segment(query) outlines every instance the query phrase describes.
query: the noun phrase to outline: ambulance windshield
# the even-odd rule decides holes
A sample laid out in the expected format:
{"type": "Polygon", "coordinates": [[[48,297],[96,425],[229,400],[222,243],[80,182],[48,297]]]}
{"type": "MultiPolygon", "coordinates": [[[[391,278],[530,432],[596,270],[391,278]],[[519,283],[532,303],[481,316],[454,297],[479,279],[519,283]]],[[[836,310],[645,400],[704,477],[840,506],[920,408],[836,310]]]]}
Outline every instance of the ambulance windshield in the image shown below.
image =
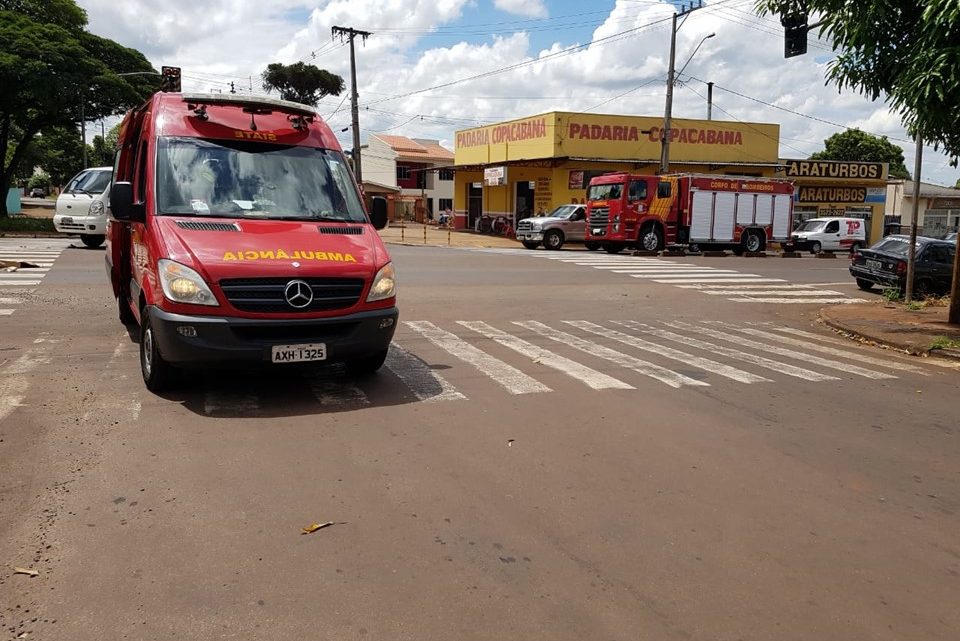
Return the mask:
{"type": "Polygon", "coordinates": [[[190,215],[241,218],[330,220],[361,223],[367,220],[345,160],[341,153],[331,150],[243,141],[226,141],[190,138],[164,137],[159,140],[157,158],[157,213],[161,215],[190,215]]]}

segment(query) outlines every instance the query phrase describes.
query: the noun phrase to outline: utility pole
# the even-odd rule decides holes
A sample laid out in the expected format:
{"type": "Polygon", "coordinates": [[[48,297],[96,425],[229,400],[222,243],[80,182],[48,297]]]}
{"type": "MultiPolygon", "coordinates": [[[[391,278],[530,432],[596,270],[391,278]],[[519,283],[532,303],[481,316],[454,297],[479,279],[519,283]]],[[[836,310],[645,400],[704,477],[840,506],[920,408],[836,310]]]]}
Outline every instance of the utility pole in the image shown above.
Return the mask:
{"type": "Polygon", "coordinates": [[[350,46],[351,83],[351,109],[353,133],[353,147],[352,156],[356,180],[362,187],[362,179],[358,101],[356,65],[354,41],[356,36],[360,35],[364,42],[373,33],[348,27],[332,26],[332,37],[348,38],[350,46]]]}
{"type": "Polygon", "coordinates": [[[232,94],[236,94],[235,85],[234,86],[234,81],[231,81],[230,86],[230,93],[232,94]]]}
{"type": "Polygon", "coordinates": [[[88,168],[88,162],[86,141],[85,112],[85,94],[81,92],[80,113],[81,136],[82,146],[82,160],[84,169],[88,168]]]}
{"type": "Polygon", "coordinates": [[[713,90],[714,82],[707,82],[707,120],[712,120],[713,94],[713,90]]]}
{"type": "Polygon", "coordinates": [[[673,92],[675,81],[676,34],[679,28],[677,22],[678,17],[685,16],[702,7],[702,2],[697,6],[683,6],[680,12],[674,14],[672,18],[669,65],[668,72],[664,124],[662,129],[661,154],[659,173],[664,174],[669,173],[669,150],[672,114],[673,92]]]}
{"type": "Polygon", "coordinates": [[[916,147],[915,160],[914,183],[910,237],[908,252],[905,298],[906,303],[912,303],[914,284],[917,230],[917,222],[919,211],[922,148],[922,137],[919,132],[916,136],[916,147]]]}

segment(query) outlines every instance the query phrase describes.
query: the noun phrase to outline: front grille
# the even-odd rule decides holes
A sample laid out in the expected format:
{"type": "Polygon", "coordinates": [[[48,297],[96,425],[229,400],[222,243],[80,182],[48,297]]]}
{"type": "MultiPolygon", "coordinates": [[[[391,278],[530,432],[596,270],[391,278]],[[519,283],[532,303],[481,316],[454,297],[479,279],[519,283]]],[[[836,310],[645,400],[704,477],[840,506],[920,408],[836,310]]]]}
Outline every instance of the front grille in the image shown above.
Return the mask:
{"type": "Polygon", "coordinates": [[[297,323],[270,325],[233,325],[232,330],[237,337],[246,341],[274,343],[279,342],[323,342],[349,336],[359,324],[355,322],[341,322],[339,323],[309,324],[297,323]]]}
{"type": "Polygon", "coordinates": [[[335,310],[349,308],[358,302],[364,287],[364,280],[359,278],[306,278],[285,277],[279,278],[228,279],[220,280],[220,286],[225,296],[235,308],[244,311],[266,313],[304,313],[335,310]],[[286,301],[285,294],[286,287],[293,280],[302,280],[308,284],[313,294],[313,301],[304,308],[295,308],[286,301]]]}
{"type": "Polygon", "coordinates": [[[590,211],[588,224],[592,226],[607,226],[609,219],[609,208],[595,208],[590,211]]]}
{"type": "Polygon", "coordinates": [[[184,229],[200,231],[215,231],[236,232],[240,231],[239,227],[234,223],[218,223],[198,221],[177,220],[175,224],[184,229]]]}
{"type": "Polygon", "coordinates": [[[318,230],[321,234],[328,235],[362,235],[364,232],[364,226],[319,226],[318,230]]]}
{"type": "Polygon", "coordinates": [[[517,226],[517,232],[528,232],[533,231],[533,221],[520,221],[517,226]]]}

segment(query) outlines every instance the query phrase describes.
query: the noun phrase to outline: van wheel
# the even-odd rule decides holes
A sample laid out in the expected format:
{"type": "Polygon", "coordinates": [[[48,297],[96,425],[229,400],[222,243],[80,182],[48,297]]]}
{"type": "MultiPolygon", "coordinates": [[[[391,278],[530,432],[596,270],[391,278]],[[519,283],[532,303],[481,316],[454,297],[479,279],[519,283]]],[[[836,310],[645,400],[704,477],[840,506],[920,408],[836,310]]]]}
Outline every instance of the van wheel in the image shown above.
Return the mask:
{"type": "Polygon", "coordinates": [[[662,233],[657,225],[653,223],[648,223],[640,230],[639,241],[639,245],[642,250],[649,251],[660,251],[663,247],[663,237],[662,233]]]}
{"type": "Polygon", "coordinates": [[[810,253],[816,255],[822,253],[822,244],[818,241],[814,241],[810,247],[810,253]]]}
{"type": "Polygon", "coordinates": [[[597,242],[586,242],[584,245],[587,250],[590,251],[596,251],[600,249],[601,248],[601,244],[597,242]]]}
{"type": "Polygon", "coordinates": [[[127,300],[123,294],[117,299],[118,307],[118,316],[121,323],[125,326],[131,326],[136,324],[137,320],[131,309],[127,300]]]}
{"type": "Polygon", "coordinates": [[[522,241],[522,245],[527,249],[532,250],[536,249],[540,244],[539,242],[529,241],[522,241]]]}
{"type": "Polygon", "coordinates": [[[100,247],[103,243],[105,239],[105,235],[90,235],[82,234],[80,237],[81,242],[88,248],[96,248],[100,247]]]}
{"type": "Polygon", "coordinates": [[[619,254],[623,250],[623,246],[618,243],[602,243],[602,249],[609,254],[619,254]]]}
{"type": "Polygon", "coordinates": [[[172,380],[173,369],[171,365],[164,360],[159,351],[151,324],[149,316],[144,309],[141,326],[140,345],[140,359],[142,376],[147,389],[154,393],[158,393],[169,387],[172,380]]]}
{"type": "Polygon", "coordinates": [[[388,354],[388,349],[385,349],[372,355],[349,361],[345,363],[348,374],[354,376],[367,376],[373,374],[382,367],[388,354]]]}
{"type": "Polygon", "coordinates": [[[756,230],[750,230],[746,232],[742,242],[744,250],[751,253],[763,251],[765,244],[765,238],[756,230]]]}
{"type": "Polygon", "coordinates": [[[546,250],[559,250],[564,243],[564,238],[562,233],[557,230],[550,230],[544,235],[543,244],[546,250]]]}
{"type": "Polygon", "coordinates": [[[850,249],[850,253],[852,254],[862,248],[862,244],[859,242],[855,242],[851,245],[850,249]]]}
{"type": "Polygon", "coordinates": [[[855,280],[857,285],[861,290],[868,291],[872,290],[874,284],[871,282],[864,279],[859,279],[859,278],[855,280]]]}

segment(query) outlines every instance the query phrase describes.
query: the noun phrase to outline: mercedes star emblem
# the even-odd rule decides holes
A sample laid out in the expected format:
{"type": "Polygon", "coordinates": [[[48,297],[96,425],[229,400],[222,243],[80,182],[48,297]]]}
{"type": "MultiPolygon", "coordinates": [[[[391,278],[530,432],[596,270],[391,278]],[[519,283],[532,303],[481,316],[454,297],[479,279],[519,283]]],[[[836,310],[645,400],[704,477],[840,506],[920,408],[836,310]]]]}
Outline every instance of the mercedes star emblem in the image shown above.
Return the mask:
{"type": "Polygon", "coordinates": [[[312,289],[308,283],[302,280],[292,280],[286,285],[285,292],[285,298],[290,306],[299,309],[303,309],[310,305],[313,300],[313,293],[312,289]]]}

